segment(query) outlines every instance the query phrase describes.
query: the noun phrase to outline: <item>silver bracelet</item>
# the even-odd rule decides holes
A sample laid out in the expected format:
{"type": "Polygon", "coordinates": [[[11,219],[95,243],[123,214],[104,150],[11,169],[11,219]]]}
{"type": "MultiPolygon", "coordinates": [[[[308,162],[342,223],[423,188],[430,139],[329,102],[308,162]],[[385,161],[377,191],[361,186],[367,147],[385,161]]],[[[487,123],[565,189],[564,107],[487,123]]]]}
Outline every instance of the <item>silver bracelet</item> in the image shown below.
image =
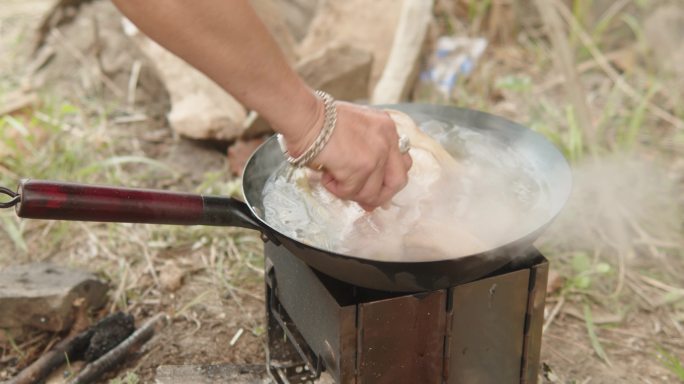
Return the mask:
{"type": "Polygon", "coordinates": [[[304,167],[320,153],[328,142],[331,137],[336,125],[336,121],[337,117],[335,100],[328,94],[322,91],[318,90],[314,94],[324,102],[324,121],[323,126],[316,139],[299,157],[295,158],[289,155],[284,138],[280,133],[276,136],[281,149],[285,156],[288,163],[296,168],[304,167]]]}

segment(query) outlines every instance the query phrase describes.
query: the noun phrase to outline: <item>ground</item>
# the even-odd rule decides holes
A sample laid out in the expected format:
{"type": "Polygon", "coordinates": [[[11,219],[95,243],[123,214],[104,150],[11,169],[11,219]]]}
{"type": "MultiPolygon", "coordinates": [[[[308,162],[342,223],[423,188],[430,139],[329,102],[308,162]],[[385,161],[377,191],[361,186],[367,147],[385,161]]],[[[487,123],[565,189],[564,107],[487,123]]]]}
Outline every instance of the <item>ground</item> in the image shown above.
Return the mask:
{"type": "MultiPolygon", "coordinates": [[[[582,108],[568,101],[566,75],[556,70],[558,53],[543,36],[543,24],[534,18],[534,4],[525,5],[527,13],[497,17],[515,17],[515,34],[497,29],[486,6],[450,7],[443,1],[438,9],[441,30],[494,38],[471,76],[460,82],[450,102],[499,114],[528,125],[552,139],[572,161],[575,172],[575,190],[567,209],[538,244],[551,262],[552,273],[542,350],[543,383],[671,383],[684,380],[684,235],[682,231],[682,188],[684,184],[684,111],[678,77],[659,66],[648,38],[648,19],[655,7],[668,2],[623,1],[609,8],[597,2],[574,2],[569,14],[582,28],[570,33],[567,42],[577,56],[576,66],[597,131],[588,133],[572,112],[582,108]]],[[[28,221],[18,221],[11,212],[0,212],[0,266],[42,260],[93,270],[111,285],[109,306],[91,315],[94,319],[116,310],[131,312],[139,323],[160,312],[167,312],[172,320],[115,374],[117,382],[153,382],[155,367],[165,364],[258,363],[264,362],[264,293],[262,243],[255,233],[241,229],[28,221]]],[[[19,178],[34,177],[172,189],[180,191],[231,194],[239,192],[239,180],[229,178],[224,146],[192,142],[174,136],[146,97],[129,105],[109,95],[102,76],[80,64],[72,81],[87,90],[63,92],[50,86],[37,90],[39,102],[11,115],[0,116],[0,185],[13,186],[19,178]]],[[[5,0],[0,7],[0,99],[4,104],[26,86],[35,27],[51,2],[46,0],[5,0]]],[[[63,335],[32,332],[0,336],[0,381],[12,376],[63,335]]]]}

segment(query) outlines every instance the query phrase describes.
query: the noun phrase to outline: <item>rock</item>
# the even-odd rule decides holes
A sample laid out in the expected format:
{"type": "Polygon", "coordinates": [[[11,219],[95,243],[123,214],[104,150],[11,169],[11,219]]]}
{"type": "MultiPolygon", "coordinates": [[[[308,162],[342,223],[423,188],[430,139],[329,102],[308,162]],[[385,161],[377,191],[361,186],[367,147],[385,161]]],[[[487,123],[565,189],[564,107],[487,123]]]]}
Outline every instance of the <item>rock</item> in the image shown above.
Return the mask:
{"type": "Polygon", "coordinates": [[[296,41],[301,41],[305,36],[308,30],[312,20],[319,6],[320,0],[282,0],[274,2],[271,0],[270,3],[275,4],[278,8],[290,31],[290,32],[296,41]]]}
{"type": "Polygon", "coordinates": [[[180,384],[191,383],[202,384],[219,383],[250,384],[271,383],[264,364],[253,365],[216,364],[218,365],[179,365],[175,366],[167,365],[163,365],[157,368],[155,382],[159,384],[180,384]]]}
{"type": "Polygon", "coordinates": [[[90,308],[98,308],[105,304],[107,298],[106,294],[108,287],[94,275],[85,271],[72,269],[44,263],[31,264],[9,267],[0,272],[0,328],[18,328],[24,326],[28,326],[56,332],[68,329],[74,320],[74,312],[73,303],[82,298],[82,304],[90,308]]]}
{"type": "Polygon", "coordinates": [[[255,139],[242,140],[238,140],[228,148],[228,153],[229,169],[232,175],[237,176],[242,176],[243,171],[246,164],[254,151],[264,142],[264,138],[253,138],[255,139]]]}
{"type": "Polygon", "coordinates": [[[289,63],[292,64],[297,61],[296,42],[291,32],[291,30],[282,13],[286,1],[260,0],[250,0],[250,3],[275,40],[278,45],[283,52],[289,63]]]}
{"type": "Polygon", "coordinates": [[[154,59],[154,64],[161,78],[169,93],[171,101],[171,109],[168,115],[169,124],[174,131],[183,136],[194,139],[209,140],[231,140],[239,136],[242,132],[242,123],[246,116],[246,109],[229,94],[199,71],[184,61],[142,34],[133,32],[135,40],[143,52],[149,57],[154,59]]]}
{"type": "MultiPolygon", "coordinates": [[[[236,384],[262,384],[273,383],[266,371],[266,364],[250,365],[246,364],[242,365],[230,364],[209,364],[207,365],[163,365],[158,367],[156,371],[155,383],[160,384],[184,384],[188,383],[201,384],[227,383],[236,384]]],[[[322,372],[320,377],[314,382],[317,384],[334,384],[334,380],[330,374],[326,372],[322,372]]]]}
{"type": "Polygon", "coordinates": [[[154,119],[161,120],[169,109],[169,96],[151,62],[124,33],[121,23],[121,14],[110,1],[91,1],[61,0],[56,2],[54,8],[45,17],[46,21],[37,28],[37,45],[27,69],[31,87],[35,90],[45,86],[57,97],[77,98],[84,99],[91,97],[112,101],[117,105],[124,103],[154,119]],[[140,70],[135,87],[129,87],[134,66],[140,65],[140,70]]]}
{"type": "MultiPolygon", "coordinates": [[[[229,94],[210,79],[190,65],[140,33],[131,24],[127,28],[143,52],[153,60],[155,66],[170,95],[171,109],[168,115],[168,120],[172,129],[179,134],[192,139],[230,141],[241,136],[245,127],[244,122],[248,114],[243,106],[229,94]]],[[[250,0],[251,5],[269,30],[291,65],[297,61],[296,44],[280,8],[285,6],[286,1],[275,3],[269,0],[250,0]]]]}
{"type": "Polygon", "coordinates": [[[173,292],[179,289],[182,285],[182,280],[184,275],[184,271],[173,261],[169,261],[160,269],[159,280],[162,289],[169,292],[173,292]]]}
{"type": "Polygon", "coordinates": [[[332,44],[346,44],[373,53],[373,62],[370,80],[370,88],[374,88],[382,73],[390,53],[396,28],[399,22],[401,8],[401,2],[394,0],[378,0],[374,1],[356,0],[349,0],[345,1],[327,1],[322,3],[317,14],[312,21],[307,35],[302,41],[298,50],[300,57],[307,57],[332,44]]]}
{"type": "Polygon", "coordinates": [[[684,47],[684,41],[682,38],[684,35],[684,10],[680,4],[669,4],[657,8],[652,14],[648,16],[644,22],[644,35],[648,46],[653,50],[657,64],[663,69],[674,74],[680,85],[684,87],[684,47]]]}
{"type": "Polygon", "coordinates": [[[428,29],[432,20],[433,1],[425,0],[404,0],[400,19],[394,39],[390,56],[379,81],[373,92],[371,102],[375,104],[386,104],[397,103],[404,100],[411,90],[417,76],[420,64],[420,55],[426,42],[428,29]]]}
{"type": "MultiPolygon", "coordinates": [[[[358,100],[367,100],[369,96],[368,89],[373,57],[369,52],[344,44],[335,44],[327,46],[319,51],[315,52],[304,58],[297,64],[296,69],[299,74],[311,88],[323,90],[339,100],[353,101],[358,100]]],[[[246,129],[243,134],[243,138],[250,138],[271,132],[271,128],[265,120],[254,115],[246,120],[246,129]]]]}
{"type": "Polygon", "coordinates": [[[354,100],[367,99],[369,82],[372,66],[373,56],[367,51],[347,45],[330,45],[325,48],[302,59],[296,66],[297,71],[300,75],[311,88],[323,90],[339,100],[354,100]]]}

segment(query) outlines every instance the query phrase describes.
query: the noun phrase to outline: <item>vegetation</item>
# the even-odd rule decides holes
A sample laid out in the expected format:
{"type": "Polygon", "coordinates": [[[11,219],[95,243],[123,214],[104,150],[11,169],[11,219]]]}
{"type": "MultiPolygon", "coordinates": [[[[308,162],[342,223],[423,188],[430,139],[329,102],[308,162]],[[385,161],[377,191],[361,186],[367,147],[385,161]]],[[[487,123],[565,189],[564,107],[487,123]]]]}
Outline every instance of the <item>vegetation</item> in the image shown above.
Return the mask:
{"type": "MultiPolygon", "coordinates": [[[[663,68],[642,25],[665,0],[625,0],[605,3],[597,0],[550,1],[561,23],[550,25],[539,19],[534,2],[461,1],[438,1],[437,13],[440,31],[456,35],[490,37],[488,49],[471,74],[462,78],[447,101],[455,105],[484,110],[521,122],[550,139],[563,151],[577,172],[574,199],[539,246],[550,260],[552,271],[546,316],[543,357],[546,383],[617,382],[628,376],[637,381],[684,380],[684,232],[681,226],[684,140],[684,92],[677,85],[677,75],[663,68]],[[567,92],[571,74],[558,70],[558,47],[545,36],[553,27],[563,29],[581,92],[580,103],[567,92]],[[502,24],[516,33],[501,34],[502,24]]],[[[238,229],[28,221],[19,221],[12,212],[0,211],[0,266],[26,261],[49,260],[96,269],[112,285],[110,311],[125,310],[142,319],[163,310],[193,330],[226,321],[223,305],[235,305],[247,318],[231,323],[231,331],[245,327],[256,341],[263,335],[263,320],[249,316],[249,301],[261,309],[263,269],[261,241],[254,233],[238,229]],[[194,281],[177,291],[164,288],[168,270],[181,269],[181,278],[194,281]]],[[[223,168],[201,170],[199,179],[180,170],[170,160],[140,139],[140,123],[118,123],[117,116],[134,112],[129,105],[77,94],[63,98],[47,88],[36,103],[16,113],[0,116],[0,185],[12,187],[22,177],[42,178],[238,195],[241,182],[229,178],[223,168]]],[[[55,335],[19,342],[8,335],[0,340],[0,370],[23,366],[55,335]]],[[[0,97],[19,87],[23,67],[14,63],[0,69],[0,97]]],[[[27,39],[27,26],[8,44],[11,52],[18,52],[27,39]]],[[[109,383],[141,383],[138,373],[129,372],[109,383]]],[[[1,59],[3,63],[23,60],[18,53],[1,59]]],[[[157,147],[178,145],[170,136],[157,147]]],[[[420,94],[430,102],[440,96],[420,94]]]]}

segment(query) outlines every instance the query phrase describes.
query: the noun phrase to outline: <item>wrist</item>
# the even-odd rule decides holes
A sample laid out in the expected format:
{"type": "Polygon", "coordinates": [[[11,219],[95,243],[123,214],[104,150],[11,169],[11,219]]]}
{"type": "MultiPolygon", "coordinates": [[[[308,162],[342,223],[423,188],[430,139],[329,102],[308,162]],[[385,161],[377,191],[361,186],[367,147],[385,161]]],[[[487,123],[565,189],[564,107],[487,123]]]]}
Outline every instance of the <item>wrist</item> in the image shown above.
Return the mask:
{"type": "Polygon", "coordinates": [[[293,157],[299,157],[316,139],[324,123],[325,115],[325,106],[323,101],[318,97],[307,87],[298,98],[288,103],[287,110],[282,119],[275,121],[271,124],[274,130],[283,136],[287,149],[288,154],[293,157]]]}

